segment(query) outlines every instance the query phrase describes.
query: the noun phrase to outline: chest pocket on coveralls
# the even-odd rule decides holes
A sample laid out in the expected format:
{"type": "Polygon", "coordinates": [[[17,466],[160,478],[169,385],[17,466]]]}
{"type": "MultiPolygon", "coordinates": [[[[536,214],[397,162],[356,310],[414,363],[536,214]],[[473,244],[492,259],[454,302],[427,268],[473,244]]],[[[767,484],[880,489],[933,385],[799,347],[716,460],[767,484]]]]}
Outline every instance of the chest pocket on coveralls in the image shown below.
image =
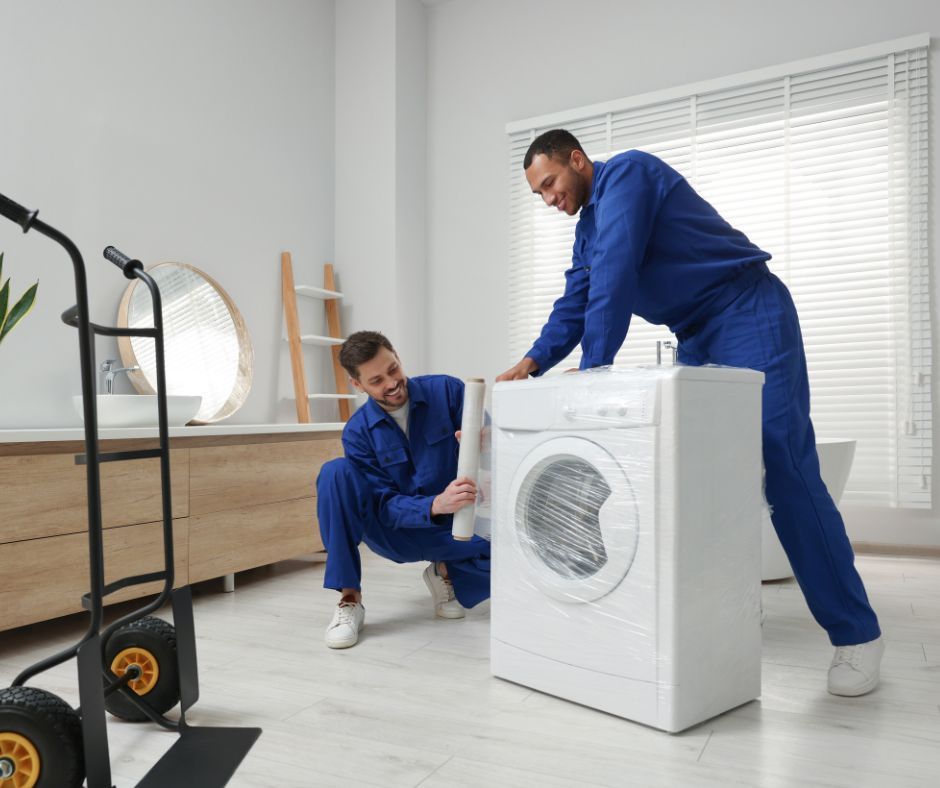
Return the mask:
{"type": "Polygon", "coordinates": [[[453,436],[453,430],[450,424],[443,422],[435,425],[429,425],[426,430],[426,441],[428,445],[433,445],[453,436]]]}
{"type": "Polygon", "coordinates": [[[377,457],[381,466],[387,470],[393,472],[397,470],[394,466],[407,462],[409,458],[406,450],[402,447],[392,447],[383,449],[377,451],[377,457]]]}
{"type": "Polygon", "coordinates": [[[414,494],[412,475],[412,467],[409,461],[409,455],[405,448],[400,446],[381,448],[377,452],[377,459],[384,471],[389,475],[400,492],[406,494],[414,494]]]}

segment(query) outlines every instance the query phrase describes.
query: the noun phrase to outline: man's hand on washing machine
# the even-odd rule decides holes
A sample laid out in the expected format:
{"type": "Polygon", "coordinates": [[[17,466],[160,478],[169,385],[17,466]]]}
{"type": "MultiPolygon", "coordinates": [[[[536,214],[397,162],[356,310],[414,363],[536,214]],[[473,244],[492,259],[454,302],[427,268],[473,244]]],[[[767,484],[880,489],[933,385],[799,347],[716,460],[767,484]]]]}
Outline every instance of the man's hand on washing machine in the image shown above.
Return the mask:
{"type": "Polygon", "coordinates": [[[538,371],[538,365],[531,357],[526,357],[508,370],[496,377],[496,382],[519,380],[527,379],[530,375],[538,371]]]}
{"type": "Polygon", "coordinates": [[[445,490],[434,499],[431,509],[431,516],[454,513],[476,501],[477,487],[474,481],[468,477],[459,477],[450,483],[445,490]]]}

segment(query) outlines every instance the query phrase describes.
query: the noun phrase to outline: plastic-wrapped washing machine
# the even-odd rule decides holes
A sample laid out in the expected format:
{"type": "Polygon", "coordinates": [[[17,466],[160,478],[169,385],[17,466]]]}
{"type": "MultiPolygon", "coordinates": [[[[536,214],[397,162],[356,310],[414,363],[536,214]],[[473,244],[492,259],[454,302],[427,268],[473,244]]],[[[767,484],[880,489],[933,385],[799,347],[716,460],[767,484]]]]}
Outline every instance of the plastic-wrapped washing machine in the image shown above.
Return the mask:
{"type": "Polygon", "coordinates": [[[629,369],[606,369],[498,384],[493,389],[493,542],[491,648],[492,672],[498,677],[674,733],[760,696],[761,471],[761,373],[734,368],[667,366],[629,369]]]}

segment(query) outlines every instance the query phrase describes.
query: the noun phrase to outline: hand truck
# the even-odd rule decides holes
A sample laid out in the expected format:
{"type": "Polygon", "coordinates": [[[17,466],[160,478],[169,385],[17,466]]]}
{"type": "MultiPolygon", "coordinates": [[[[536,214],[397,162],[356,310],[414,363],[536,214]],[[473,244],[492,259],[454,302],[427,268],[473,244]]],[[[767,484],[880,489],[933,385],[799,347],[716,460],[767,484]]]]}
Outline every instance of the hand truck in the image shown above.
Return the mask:
{"type": "Polygon", "coordinates": [[[138,784],[139,788],[213,788],[227,783],[262,731],[258,728],[192,727],[184,718],[199,696],[191,587],[174,588],[174,559],[162,307],[159,287],[143,269],[142,263],[109,246],[104,251],[105,258],[120,268],[127,279],[138,279],[149,289],[153,304],[154,327],[136,329],[101,326],[90,322],[84,261],[77,247],[67,236],[37,218],[38,211],[30,211],[0,194],[0,214],[21,226],[24,233],[32,229],[64,247],[73,264],[77,303],[62,314],[63,322],[78,329],[82,384],[85,452],[74,460],[86,466],[90,589],[81,602],[90,615],[87,631],[77,644],[22,671],[8,688],[0,689],[0,788],[80,788],[87,776],[87,788],[112,788],[105,710],[128,721],[151,721],[180,737],[138,784]],[[100,483],[100,463],[160,458],[165,569],[105,584],[100,483]],[[98,447],[94,335],[148,337],[155,342],[159,436],[159,448],[101,453],[98,447]],[[162,580],[164,588],[154,600],[103,628],[103,598],[122,588],[162,580]],[[76,709],[54,694],[25,684],[32,677],[77,656],[80,707],[76,709]],[[170,598],[175,626],[150,615],[170,598]],[[165,716],[178,702],[181,706],[178,721],[165,716]]]}

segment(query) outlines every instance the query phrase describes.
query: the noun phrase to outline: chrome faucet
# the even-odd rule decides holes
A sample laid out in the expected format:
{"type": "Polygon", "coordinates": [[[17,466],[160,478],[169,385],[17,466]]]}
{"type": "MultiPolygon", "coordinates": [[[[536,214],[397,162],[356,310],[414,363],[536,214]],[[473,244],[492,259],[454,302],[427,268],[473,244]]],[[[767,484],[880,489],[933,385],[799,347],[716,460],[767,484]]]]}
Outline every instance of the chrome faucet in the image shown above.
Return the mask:
{"type": "Polygon", "coordinates": [[[657,365],[662,365],[662,349],[664,348],[672,350],[672,363],[676,365],[677,361],[678,346],[670,340],[656,342],[657,365]]]}
{"type": "Polygon", "coordinates": [[[100,368],[102,372],[106,373],[105,378],[105,388],[106,394],[113,394],[113,387],[114,379],[119,373],[126,372],[132,372],[139,371],[140,367],[136,365],[131,367],[121,367],[115,368],[116,358],[103,361],[100,368]]]}

